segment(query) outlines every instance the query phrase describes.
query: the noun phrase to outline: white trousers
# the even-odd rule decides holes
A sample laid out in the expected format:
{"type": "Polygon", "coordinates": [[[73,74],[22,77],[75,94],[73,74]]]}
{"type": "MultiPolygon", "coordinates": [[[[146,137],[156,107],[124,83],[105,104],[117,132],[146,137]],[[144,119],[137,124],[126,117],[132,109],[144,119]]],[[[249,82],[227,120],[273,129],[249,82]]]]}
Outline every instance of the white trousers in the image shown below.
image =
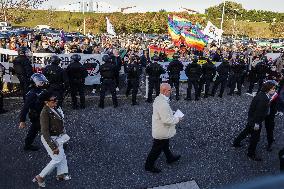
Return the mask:
{"type": "MultiPolygon", "coordinates": [[[[68,173],[68,169],[66,156],[64,152],[63,145],[61,142],[58,148],[59,150],[59,154],[55,155],[52,150],[47,143],[43,136],[41,136],[41,140],[44,146],[52,160],[51,160],[41,172],[39,175],[39,176],[43,178],[47,175],[51,173],[56,166],[57,170],[57,175],[67,174],[68,173]]],[[[55,136],[51,136],[51,139],[55,141],[60,137],[55,136]]]]}

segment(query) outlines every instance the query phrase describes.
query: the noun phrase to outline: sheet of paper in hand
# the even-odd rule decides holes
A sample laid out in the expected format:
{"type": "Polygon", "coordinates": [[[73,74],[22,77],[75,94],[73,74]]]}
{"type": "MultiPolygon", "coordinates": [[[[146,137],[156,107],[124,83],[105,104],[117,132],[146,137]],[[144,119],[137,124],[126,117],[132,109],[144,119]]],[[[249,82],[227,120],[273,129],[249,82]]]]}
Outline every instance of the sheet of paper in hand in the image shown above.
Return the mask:
{"type": "Polygon", "coordinates": [[[183,118],[184,116],[184,115],[179,109],[175,112],[174,117],[180,118],[183,118]]]}

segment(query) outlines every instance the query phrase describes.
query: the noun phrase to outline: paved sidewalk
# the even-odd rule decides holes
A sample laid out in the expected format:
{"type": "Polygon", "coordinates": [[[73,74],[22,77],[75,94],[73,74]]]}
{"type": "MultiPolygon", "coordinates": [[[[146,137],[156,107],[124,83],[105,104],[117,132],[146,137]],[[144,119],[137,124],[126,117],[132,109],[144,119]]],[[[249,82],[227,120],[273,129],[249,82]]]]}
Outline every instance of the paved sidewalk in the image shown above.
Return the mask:
{"type": "Polygon", "coordinates": [[[170,185],[162,186],[151,188],[152,189],[200,189],[195,181],[194,180],[192,181],[184,182],[170,185]]]}

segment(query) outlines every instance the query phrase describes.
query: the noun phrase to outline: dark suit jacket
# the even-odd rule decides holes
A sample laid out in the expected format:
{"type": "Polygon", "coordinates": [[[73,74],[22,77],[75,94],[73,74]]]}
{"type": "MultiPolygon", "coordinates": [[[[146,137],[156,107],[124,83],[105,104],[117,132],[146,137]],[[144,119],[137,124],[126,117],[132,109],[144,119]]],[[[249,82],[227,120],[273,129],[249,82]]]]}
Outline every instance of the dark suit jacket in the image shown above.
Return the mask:
{"type": "Polygon", "coordinates": [[[51,110],[48,106],[44,106],[44,107],[41,112],[40,116],[41,132],[41,133],[49,146],[52,150],[56,149],[57,147],[57,145],[52,141],[50,136],[57,136],[65,132],[64,131],[63,119],[51,110]]]}
{"type": "Polygon", "coordinates": [[[266,116],[269,112],[269,108],[270,100],[266,94],[267,93],[265,93],[261,91],[254,97],[250,105],[249,111],[248,114],[248,121],[253,124],[258,123],[256,124],[261,124],[264,120],[266,116]]]}

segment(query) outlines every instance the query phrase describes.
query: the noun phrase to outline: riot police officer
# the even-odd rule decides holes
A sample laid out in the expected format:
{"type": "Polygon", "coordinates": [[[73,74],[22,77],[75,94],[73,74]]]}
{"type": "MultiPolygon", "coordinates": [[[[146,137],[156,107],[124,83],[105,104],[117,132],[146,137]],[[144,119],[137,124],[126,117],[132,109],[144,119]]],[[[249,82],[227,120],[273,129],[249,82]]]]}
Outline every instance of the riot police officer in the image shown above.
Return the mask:
{"type": "Polygon", "coordinates": [[[31,76],[31,83],[32,81],[31,89],[26,95],[24,105],[21,111],[20,116],[20,121],[19,128],[25,128],[26,126],[26,121],[27,113],[29,116],[29,120],[30,118],[31,125],[29,128],[29,130],[25,140],[24,150],[38,151],[39,147],[32,145],[33,142],[35,138],[40,130],[40,114],[42,109],[44,105],[44,103],[41,97],[46,91],[45,89],[47,88],[48,81],[44,75],[42,74],[36,73],[31,76]]]}
{"type": "Polygon", "coordinates": [[[131,58],[130,62],[131,63],[126,65],[127,81],[127,85],[126,94],[127,98],[129,94],[131,89],[132,89],[132,105],[137,105],[137,96],[139,85],[139,81],[142,70],[142,67],[140,66],[138,61],[136,57],[132,57],[134,58],[131,58]]]}
{"type": "Polygon", "coordinates": [[[256,72],[258,83],[258,91],[256,92],[259,92],[266,77],[266,75],[269,69],[269,67],[267,63],[268,63],[268,61],[266,57],[263,57],[261,62],[256,65],[256,72]]]}
{"type": "Polygon", "coordinates": [[[249,88],[247,92],[248,93],[252,94],[251,93],[253,92],[254,84],[258,81],[257,78],[256,66],[259,60],[259,57],[255,57],[255,58],[252,62],[250,66],[249,74],[248,76],[249,84],[249,88]]]}
{"type": "MultiPolygon", "coordinates": [[[[209,58],[207,58],[206,63],[202,65],[202,74],[199,89],[200,87],[200,92],[201,93],[201,90],[204,84],[205,84],[205,93],[204,98],[207,98],[209,94],[210,86],[211,83],[216,73],[216,68],[215,66],[209,58]]],[[[202,94],[200,94],[199,95],[200,96],[202,94]]]]}
{"type": "Polygon", "coordinates": [[[72,103],[72,107],[73,109],[77,109],[78,108],[77,101],[77,96],[76,98],[77,93],[79,93],[80,99],[80,108],[84,109],[85,107],[85,98],[84,87],[85,79],[88,75],[88,73],[85,67],[80,63],[81,57],[81,56],[77,54],[73,54],[71,57],[71,62],[68,66],[66,70],[66,72],[68,76],[71,93],[72,103]]]}
{"type": "Polygon", "coordinates": [[[158,56],[154,56],[153,58],[153,62],[149,64],[146,68],[146,73],[147,73],[149,77],[148,80],[149,82],[148,97],[146,101],[146,102],[151,103],[152,103],[153,99],[152,98],[153,90],[155,87],[156,96],[160,95],[159,94],[161,80],[160,76],[165,73],[166,73],[162,66],[158,64],[159,58],[158,56]]]}
{"type": "Polygon", "coordinates": [[[4,96],[2,91],[3,87],[3,78],[5,69],[4,66],[3,67],[1,63],[0,65],[0,114],[3,114],[7,112],[8,111],[4,109],[3,106],[3,96],[4,96]]]}
{"type": "Polygon", "coordinates": [[[195,100],[199,100],[200,91],[199,86],[200,78],[202,73],[201,71],[201,67],[198,63],[198,60],[195,56],[191,64],[188,64],[185,70],[185,73],[188,78],[188,85],[187,92],[187,96],[185,100],[191,100],[191,94],[192,86],[194,87],[195,93],[195,100]]]}
{"type": "Polygon", "coordinates": [[[236,94],[241,95],[242,79],[243,74],[245,69],[246,69],[246,65],[243,59],[238,58],[233,62],[232,63],[231,67],[232,75],[231,79],[230,92],[229,91],[228,95],[233,95],[234,91],[234,90],[237,84],[238,93],[236,94]]]}
{"type": "Polygon", "coordinates": [[[43,70],[43,74],[45,75],[49,82],[49,92],[53,93],[57,98],[58,100],[58,106],[62,106],[63,100],[63,96],[67,82],[67,77],[64,70],[59,66],[61,60],[57,55],[56,57],[55,55],[50,58],[50,65],[46,66],[47,67],[43,70]]]}
{"type": "Polygon", "coordinates": [[[215,96],[215,94],[219,85],[221,84],[220,92],[218,96],[221,98],[222,98],[227,82],[230,70],[230,67],[228,59],[224,58],[221,64],[217,67],[217,71],[218,75],[214,83],[212,90],[211,96],[215,96]]]}
{"type": "Polygon", "coordinates": [[[167,70],[169,77],[169,83],[173,89],[173,85],[175,87],[176,91],[176,100],[179,100],[179,90],[180,76],[180,72],[183,71],[183,63],[178,60],[179,56],[176,52],[173,56],[173,61],[170,62],[167,68],[167,70]]]}
{"type": "Polygon", "coordinates": [[[113,64],[112,63],[111,57],[108,55],[104,55],[102,58],[102,59],[105,63],[100,66],[99,70],[101,77],[101,84],[100,97],[99,108],[104,108],[104,104],[105,94],[108,89],[111,92],[113,104],[115,108],[118,106],[117,98],[116,93],[116,82],[115,84],[116,76],[116,72],[117,70],[115,65],[113,64]]]}
{"type": "Polygon", "coordinates": [[[20,83],[20,87],[22,91],[23,98],[25,101],[25,97],[29,89],[30,81],[30,79],[33,73],[33,70],[32,65],[29,59],[26,54],[27,50],[27,48],[25,47],[20,47],[18,50],[18,55],[13,61],[13,65],[14,71],[20,83]]]}

